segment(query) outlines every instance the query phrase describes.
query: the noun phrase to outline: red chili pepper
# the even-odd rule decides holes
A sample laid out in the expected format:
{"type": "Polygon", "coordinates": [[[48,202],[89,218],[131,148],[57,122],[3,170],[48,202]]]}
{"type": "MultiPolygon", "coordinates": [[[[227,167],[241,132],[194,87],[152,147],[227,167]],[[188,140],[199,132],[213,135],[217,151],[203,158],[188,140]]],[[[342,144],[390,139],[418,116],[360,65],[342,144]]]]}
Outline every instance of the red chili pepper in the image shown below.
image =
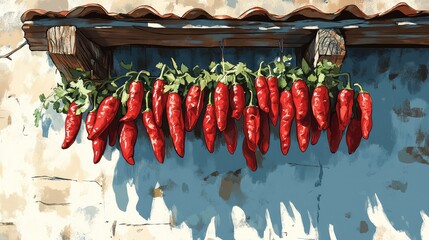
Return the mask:
{"type": "Polygon", "coordinates": [[[110,124],[114,119],[118,111],[120,104],[120,100],[113,96],[109,96],[103,100],[99,106],[99,107],[93,129],[92,130],[88,137],[89,141],[94,139],[107,129],[110,124]]]}
{"type": "MultiPolygon", "coordinates": [[[[321,135],[321,129],[319,129],[319,125],[316,119],[313,115],[314,114],[310,114],[311,116],[311,144],[313,145],[317,144],[318,141],[321,135]]],[[[329,115],[329,112],[328,113],[329,115]]]]}
{"type": "Polygon", "coordinates": [[[292,97],[292,94],[290,90],[285,90],[281,92],[280,97],[280,106],[281,110],[280,115],[279,134],[281,150],[283,155],[287,155],[288,152],[290,147],[290,132],[293,119],[295,115],[295,110],[292,97]]]}
{"type": "Polygon", "coordinates": [[[206,110],[205,115],[203,121],[203,133],[205,141],[205,144],[209,152],[212,153],[214,152],[214,145],[216,137],[216,119],[214,106],[212,105],[211,98],[212,93],[210,93],[209,96],[209,101],[207,107],[206,105],[206,110]]]}
{"type": "Polygon", "coordinates": [[[243,113],[245,105],[245,96],[244,91],[242,86],[238,84],[235,84],[231,87],[230,92],[230,102],[232,111],[231,116],[233,118],[237,120],[239,120],[241,117],[243,113]]]}
{"type": "Polygon", "coordinates": [[[360,91],[357,98],[358,103],[361,113],[361,120],[360,118],[361,124],[361,128],[362,136],[364,139],[368,139],[370,133],[372,128],[373,123],[372,122],[372,100],[371,96],[369,92],[363,90],[361,86],[355,82],[354,86],[359,86],[360,90],[360,91]]]}
{"type": "Polygon", "coordinates": [[[104,131],[101,135],[92,140],[92,146],[94,155],[93,158],[93,163],[96,164],[100,161],[103,155],[106,148],[107,143],[108,133],[107,131],[104,131]]]}
{"type": "Polygon", "coordinates": [[[227,145],[227,148],[230,154],[234,154],[234,153],[236,149],[238,137],[238,131],[235,122],[236,121],[232,118],[228,118],[227,126],[223,133],[224,138],[227,145]]]}
{"type": "Polygon", "coordinates": [[[305,81],[300,79],[300,80],[295,81],[292,85],[292,90],[293,101],[295,108],[295,117],[297,121],[301,121],[305,119],[307,117],[309,110],[308,112],[309,104],[309,90],[305,82],[305,81]]]}
{"type": "Polygon", "coordinates": [[[70,147],[72,145],[76,138],[78,134],[80,127],[82,118],[82,114],[77,115],[76,112],[79,108],[79,106],[74,102],[70,104],[65,121],[65,137],[61,147],[63,148],[61,149],[66,149],[70,147]]]}
{"type": "Polygon", "coordinates": [[[346,141],[348,149],[348,153],[351,154],[355,152],[359,145],[362,137],[361,124],[360,116],[357,116],[351,120],[346,132],[346,141]]]}
{"type": "MultiPolygon", "coordinates": [[[[146,109],[142,114],[142,120],[143,124],[145,127],[152,145],[152,148],[155,156],[158,161],[158,162],[162,163],[164,162],[165,152],[165,141],[164,134],[161,128],[157,126],[155,121],[153,111],[148,107],[148,103],[146,100],[146,109]]],[[[145,97],[148,98],[148,95],[145,97]]]]}
{"type": "Polygon", "coordinates": [[[137,126],[136,125],[134,121],[127,121],[121,123],[119,128],[120,130],[120,136],[119,141],[122,154],[122,155],[128,164],[133,165],[134,165],[134,148],[136,143],[138,132],[137,126]]]}
{"type": "Polygon", "coordinates": [[[342,138],[343,132],[340,128],[337,115],[335,111],[331,114],[330,121],[330,125],[328,129],[327,130],[327,135],[329,147],[331,152],[334,153],[338,150],[340,143],[342,138]]]}
{"type": "Polygon", "coordinates": [[[339,123],[339,128],[341,131],[345,130],[351,119],[353,111],[354,93],[355,92],[351,89],[345,88],[338,93],[336,106],[336,110],[339,123]]]}
{"type": "Polygon", "coordinates": [[[244,116],[243,127],[245,137],[247,140],[248,146],[251,151],[255,152],[259,141],[260,133],[260,117],[259,110],[256,106],[250,105],[245,108],[244,112],[244,116]]]}
{"type": "Polygon", "coordinates": [[[91,111],[87,114],[86,118],[85,123],[87,133],[88,135],[91,131],[94,125],[96,118],[97,112],[95,111],[91,111]]]}
{"type": "Polygon", "coordinates": [[[264,154],[268,151],[270,143],[270,137],[269,114],[262,111],[260,111],[260,135],[258,144],[260,152],[263,154],[264,154]]]}
{"type": "Polygon", "coordinates": [[[225,130],[227,123],[227,116],[229,108],[229,97],[228,86],[222,82],[218,82],[215,88],[214,97],[214,104],[216,117],[217,125],[218,128],[221,132],[225,130]]]}
{"type": "Polygon", "coordinates": [[[242,150],[243,154],[245,158],[246,162],[247,165],[250,170],[255,171],[257,170],[257,163],[256,156],[255,152],[251,150],[248,146],[249,146],[249,144],[246,138],[243,139],[242,150]]]}
{"type": "Polygon", "coordinates": [[[108,130],[109,144],[110,146],[114,146],[116,143],[117,138],[118,134],[119,123],[116,118],[115,121],[114,119],[110,125],[109,124],[108,130]]]}
{"type": "Polygon", "coordinates": [[[329,124],[328,119],[329,119],[330,111],[330,105],[329,92],[327,87],[323,85],[320,85],[315,88],[313,92],[311,102],[312,108],[312,112],[320,130],[324,130],[328,128],[329,124]]]}
{"type": "Polygon", "coordinates": [[[170,134],[172,138],[174,147],[176,152],[180,157],[184,157],[185,136],[184,123],[182,112],[182,107],[180,94],[174,92],[168,94],[166,109],[167,113],[167,118],[170,130],[170,134]]]}
{"type": "Polygon", "coordinates": [[[311,120],[310,114],[307,114],[307,117],[301,121],[296,120],[296,131],[298,144],[301,151],[301,152],[305,152],[309,145],[310,141],[311,120]]]}
{"type": "Polygon", "coordinates": [[[152,110],[154,114],[155,121],[158,127],[162,127],[162,117],[166,106],[168,94],[164,93],[164,80],[162,79],[157,79],[154,84],[152,92],[152,110]]]}
{"type": "Polygon", "coordinates": [[[256,92],[259,108],[263,111],[268,113],[270,111],[270,107],[269,90],[267,82],[265,77],[261,75],[262,76],[258,76],[255,80],[255,86],[256,92]]]}
{"type": "Polygon", "coordinates": [[[201,113],[203,107],[204,97],[204,91],[201,91],[201,90],[200,86],[194,85],[192,86],[191,86],[187,94],[185,101],[185,130],[187,131],[191,131],[194,127],[201,113]]]}
{"type": "Polygon", "coordinates": [[[138,116],[140,112],[143,101],[144,93],[144,87],[142,82],[140,81],[132,81],[129,87],[129,97],[127,101],[127,111],[125,115],[120,119],[120,122],[129,121],[134,121],[138,116]]]}
{"type": "Polygon", "coordinates": [[[267,81],[268,83],[269,92],[270,98],[270,107],[269,116],[272,124],[275,126],[277,125],[277,121],[279,114],[279,93],[278,82],[278,78],[274,76],[270,76],[267,81]]]}

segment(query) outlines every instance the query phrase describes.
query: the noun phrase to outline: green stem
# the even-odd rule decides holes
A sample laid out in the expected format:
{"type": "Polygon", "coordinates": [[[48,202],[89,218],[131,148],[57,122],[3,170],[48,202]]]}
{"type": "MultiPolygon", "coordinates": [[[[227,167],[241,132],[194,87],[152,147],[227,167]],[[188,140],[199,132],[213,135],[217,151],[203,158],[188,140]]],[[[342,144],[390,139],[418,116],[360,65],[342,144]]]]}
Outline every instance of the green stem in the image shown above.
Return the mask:
{"type": "Polygon", "coordinates": [[[97,104],[97,100],[98,94],[96,91],[93,97],[93,109],[89,112],[93,112],[96,111],[98,107],[97,104]]]}
{"type": "Polygon", "coordinates": [[[150,91],[147,91],[145,98],[146,104],[146,108],[144,112],[150,111],[149,104],[149,95],[150,91]]]}
{"type": "Polygon", "coordinates": [[[358,84],[360,83],[356,83],[354,84],[353,85],[353,86],[358,87],[360,91],[359,92],[359,93],[363,93],[367,91],[363,90],[362,85],[358,84]]]}
{"type": "Polygon", "coordinates": [[[161,70],[161,72],[159,78],[159,79],[163,80],[163,75],[166,68],[166,64],[163,64],[163,66],[161,70]]]}
{"type": "Polygon", "coordinates": [[[208,98],[208,104],[212,104],[212,91],[210,91],[208,98]]]}
{"type": "Polygon", "coordinates": [[[259,68],[257,74],[259,76],[263,75],[262,74],[261,72],[262,70],[262,66],[264,62],[262,60],[259,66],[259,68]]]}
{"type": "Polygon", "coordinates": [[[250,101],[248,106],[254,106],[253,103],[253,90],[250,90],[250,101]]]}
{"type": "Polygon", "coordinates": [[[273,76],[271,67],[268,63],[267,67],[268,65],[269,75],[270,76],[272,76],[272,74],[273,76]]]}

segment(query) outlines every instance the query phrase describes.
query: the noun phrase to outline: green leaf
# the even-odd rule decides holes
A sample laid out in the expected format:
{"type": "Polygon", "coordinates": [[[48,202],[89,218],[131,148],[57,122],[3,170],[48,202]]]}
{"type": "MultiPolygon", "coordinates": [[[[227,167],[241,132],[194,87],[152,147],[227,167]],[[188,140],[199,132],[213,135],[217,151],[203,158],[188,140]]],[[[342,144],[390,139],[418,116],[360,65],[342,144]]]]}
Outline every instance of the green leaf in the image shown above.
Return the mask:
{"type": "Polygon", "coordinates": [[[204,90],[204,89],[207,85],[207,80],[205,79],[201,79],[199,83],[200,83],[200,87],[201,91],[204,90]]]}
{"type": "Polygon", "coordinates": [[[39,95],[39,99],[42,103],[43,102],[46,100],[46,97],[43,93],[39,95]]]}
{"type": "Polygon", "coordinates": [[[56,112],[60,112],[58,111],[60,106],[60,102],[57,101],[53,103],[53,108],[56,112]]]}
{"type": "Polygon", "coordinates": [[[323,83],[325,79],[326,75],[325,77],[325,74],[321,73],[318,77],[318,81],[319,83],[323,83]]]}
{"type": "Polygon", "coordinates": [[[183,72],[181,73],[187,73],[189,69],[188,68],[188,67],[183,64],[181,64],[181,68],[179,69],[183,72]]]}
{"type": "Polygon", "coordinates": [[[175,76],[171,73],[165,73],[164,75],[166,79],[170,82],[174,82],[175,80],[175,76]]]}
{"type": "Polygon", "coordinates": [[[286,88],[287,84],[286,78],[282,77],[278,77],[278,84],[281,89],[282,89],[286,88]]]}
{"type": "Polygon", "coordinates": [[[126,103],[129,97],[129,94],[125,91],[122,92],[121,101],[122,105],[126,105],[126,103]]]}
{"type": "Polygon", "coordinates": [[[60,98],[65,97],[63,96],[67,95],[67,91],[63,90],[65,89],[59,88],[54,88],[54,90],[55,96],[56,96],[60,98]]]}
{"type": "Polygon", "coordinates": [[[313,82],[313,83],[317,81],[317,77],[313,74],[310,74],[307,79],[309,82],[313,82]]]}
{"type": "Polygon", "coordinates": [[[225,71],[228,71],[230,70],[235,66],[229,62],[224,62],[224,65],[225,71]]]}
{"type": "Polygon", "coordinates": [[[43,108],[46,109],[48,109],[50,105],[50,103],[48,102],[44,102],[43,104],[43,108]]]}
{"type": "Polygon", "coordinates": [[[178,66],[176,62],[172,57],[171,59],[173,66],[173,67],[177,72],[178,70],[178,66]]]}
{"type": "Polygon", "coordinates": [[[162,62],[158,62],[160,63],[156,64],[156,68],[161,69],[162,69],[162,68],[164,64],[162,62]]]}
{"type": "Polygon", "coordinates": [[[307,62],[306,62],[304,58],[302,60],[302,65],[301,67],[304,74],[307,75],[310,73],[311,69],[307,62]]]}
{"type": "Polygon", "coordinates": [[[212,69],[216,66],[216,63],[213,61],[211,61],[208,68],[211,70],[212,69]]]}
{"type": "Polygon", "coordinates": [[[129,64],[125,64],[122,60],[120,63],[121,67],[122,67],[126,70],[131,71],[132,67],[133,67],[133,63],[132,62],[129,64]]]}
{"type": "Polygon", "coordinates": [[[109,90],[105,89],[101,92],[103,96],[104,95],[107,95],[108,93],[108,91],[109,90]]]}
{"type": "Polygon", "coordinates": [[[34,123],[36,127],[39,127],[39,124],[41,120],[41,113],[39,109],[35,109],[34,113],[33,114],[33,115],[35,119],[34,118],[34,123]]]}
{"type": "Polygon", "coordinates": [[[98,102],[96,103],[101,103],[104,99],[104,97],[102,96],[98,96],[96,101],[98,102]]]}

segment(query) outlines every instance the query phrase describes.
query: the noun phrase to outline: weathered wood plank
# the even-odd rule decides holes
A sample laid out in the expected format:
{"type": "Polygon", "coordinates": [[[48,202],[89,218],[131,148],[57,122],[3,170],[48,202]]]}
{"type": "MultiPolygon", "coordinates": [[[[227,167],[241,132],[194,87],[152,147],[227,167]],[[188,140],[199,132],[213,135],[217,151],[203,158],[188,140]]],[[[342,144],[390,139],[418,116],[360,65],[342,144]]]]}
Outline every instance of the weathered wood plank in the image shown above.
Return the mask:
{"type": "Polygon", "coordinates": [[[104,79],[109,77],[109,69],[111,62],[111,55],[109,51],[90,41],[74,26],[58,26],[48,29],[47,34],[48,49],[50,56],[60,72],[62,72],[68,80],[72,80],[72,75],[69,69],[81,68],[86,71],[93,71],[93,77],[96,79],[104,79]]]}
{"type": "Polygon", "coordinates": [[[232,47],[262,46],[271,47],[277,47],[272,41],[267,41],[267,45],[260,39],[283,39],[286,47],[304,46],[310,42],[319,29],[341,29],[347,45],[359,45],[386,44],[384,36],[388,35],[388,44],[429,46],[428,40],[421,41],[421,38],[429,39],[429,17],[425,17],[375,20],[367,20],[361,19],[334,21],[312,20],[306,20],[291,22],[273,22],[218,20],[154,20],[142,21],[132,20],[122,21],[118,20],[69,18],[59,19],[44,19],[25,22],[22,28],[29,39],[30,47],[38,43],[34,38],[45,38],[46,29],[50,27],[70,25],[76,26],[88,39],[102,47],[106,47],[133,44],[160,46],[193,47],[218,47],[218,40],[239,39],[241,41],[229,40],[232,47]]]}
{"type": "Polygon", "coordinates": [[[305,58],[309,64],[315,67],[317,63],[325,59],[338,65],[341,65],[346,53],[345,43],[344,39],[339,30],[331,29],[323,29],[318,31],[315,37],[306,50],[304,54],[305,58]]]}

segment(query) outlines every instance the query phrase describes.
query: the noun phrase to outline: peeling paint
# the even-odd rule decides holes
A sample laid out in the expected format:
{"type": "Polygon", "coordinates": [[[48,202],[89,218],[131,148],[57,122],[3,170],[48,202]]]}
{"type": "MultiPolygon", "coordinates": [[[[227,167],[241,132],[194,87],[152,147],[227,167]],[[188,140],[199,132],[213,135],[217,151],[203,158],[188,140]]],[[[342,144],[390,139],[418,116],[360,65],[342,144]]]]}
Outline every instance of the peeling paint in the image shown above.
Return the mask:
{"type": "Polygon", "coordinates": [[[423,110],[422,108],[412,107],[410,106],[410,102],[407,98],[403,103],[402,107],[394,108],[393,110],[398,117],[400,117],[403,122],[407,122],[408,121],[410,117],[415,118],[421,118],[425,116],[426,115],[423,110]]]}

